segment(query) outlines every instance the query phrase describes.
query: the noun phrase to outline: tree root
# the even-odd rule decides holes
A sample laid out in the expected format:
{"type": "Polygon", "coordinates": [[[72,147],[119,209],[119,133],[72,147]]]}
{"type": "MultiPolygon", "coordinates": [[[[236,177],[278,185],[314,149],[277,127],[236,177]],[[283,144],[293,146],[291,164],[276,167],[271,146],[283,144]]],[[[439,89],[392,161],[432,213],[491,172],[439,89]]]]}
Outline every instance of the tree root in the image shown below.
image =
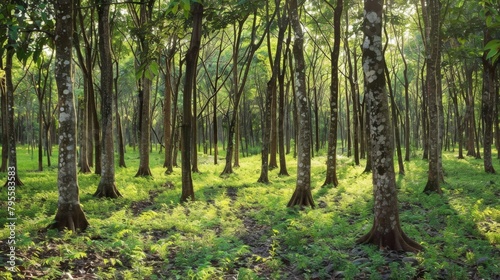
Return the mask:
{"type": "Polygon", "coordinates": [[[294,192],[291,199],[290,200],[287,205],[287,207],[292,207],[297,205],[306,207],[307,206],[311,206],[311,208],[315,208],[315,206],[313,198],[310,189],[306,189],[301,187],[297,187],[294,192]]]}
{"type": "Polygon", "coordinates": [[[56,214],[54,223],[53,223],[46,228],[51,229],[56,229],[60,231],[67,230],[73,231],[71,232],[84,231],[89,225],[87,219],[79,203],[76,205],[72,204],[63,204],[59,206],[56,214]]]}
{"type": "Polygon", "coordinates": [[[101,197],[111,198],[115,198],[122,197],[121,193],[118,190],[115,183],[104,183],[100,182],[96,191],[93,195],[94,197],[103,198],[101,197]]]}
{"type": "Polygon", "coordinates": [[[405,234],[399,226],[386,233],[381,232],[376,230],[377,226],[375,221],[372,229],[365,235],[357,240],[356,243],[361,244],[373,244],[379,247],[380,250],[389,250],[409,252],[413,252],[415,253],[420,251],[424,248],[421,245],[414,241],[405,234]]]}

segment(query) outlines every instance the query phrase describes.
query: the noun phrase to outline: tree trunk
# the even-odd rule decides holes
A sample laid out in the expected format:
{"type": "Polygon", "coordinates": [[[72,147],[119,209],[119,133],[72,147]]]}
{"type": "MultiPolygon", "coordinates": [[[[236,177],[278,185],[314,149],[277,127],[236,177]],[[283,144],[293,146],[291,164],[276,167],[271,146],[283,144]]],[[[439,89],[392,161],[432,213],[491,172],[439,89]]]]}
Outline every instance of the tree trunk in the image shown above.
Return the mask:
{"type": "Polygon", "coordinates": [[[192,101],[193,89],[195,85],[196,69],[200,46],[202,28],[202,24],[204,8],[201,3],[195,2],[191,4],[191,14],[193,18],[192,27],[191,39],[189,48],[186,54],[186,67],[183,100],[183,111],[182,134],[182,192],[180,200],[182,202],[195,199],[191,170],[191,136],[192,114],[191,110],[192,106],[192,101]]]}
{"type": "Polygon", "coordinates": [[[311,206],[313,209],[315,205],[313,199],[311,189],[311,121],[308,101],[306,89],[305,62],[304,55],[304,37],[301,24],[298,13],[299,8],[297,4],[297,0],[289,0],[290,22],[294,32],[294,36],[293,53],[295,61],[295,97],[297,108],[298,127],[297,136],[297,177],[295,190],[287,206],[290,207],[297,205],[302,207],[311,206]]]}
{"type": "Polygon", "coordinates": [[[366,88],[368,107],[370,113],[371,149],[373,161],[373,171],[374,198],[375,202],[374,209],[374,219],[373,226],[369,233],[359,239],[357,243],[369,243],[377,245],[380,249],[387,250],[405,251],[416,252],[423,248],[407,236],[401,228],[399,218],[397,194],[393,161],[393,141],[388,102],[385,88],[384,63],[381,38],[383,1],[364,0],[364,31],[365,37],[363,45],[363,68],[366,88]]]}
{"type": "Polygon", "coordinates": [[[101,178],[94,196],[100,197],[116,198],[122,196],[116,188],[115,177],[114,144],[112,135],[113,131],[113,68],[111,52],[111,39],[109,21],[109,9],[111,0],[100,0],[98,7],[98,21],[99,47],[101,62],[101,107],[102,129],[103,133],[102,142],[102,150],[101,159],[102,163],[101,178]]]}
{"type": "Polygon", "coordinates": [[[173,96],[172,69],[174,56],[176,49],[177,38],[174,35],[171,39],[171,48],[167,52],[165,59],[165,86],[163,116],[164,133],[165,149],[165,157],[163,167],[166,168],[172,167],[172,148],[171,148],[173,140],[172,137],[173,133],[172,118],[172,100],[173,96]]]}
{"type": "Polygon", "coordinates": [[[427,51],[427,76],[426,83],[427,87],[429,118],[429,161],[428,180],[424,190],[425,193],[442,193],[440,186],[440,175],[441,169],[439,165],[440,143],[439,131],[440,127],[439,120],[440,116],[439,101],[439,95],[441,91],[439,90],[440,68],[439,62],[440,50],[440,38],[439,34],[440,18],[440,7],[439,0],[427,0],[427,6],[429,10],[429,17],[427,22],[430,24],[430,28],[427,41],[428,42],[427,51]]]}
{"type": "MultiPolygon", "coordinates": [[[[15,53],[13,46],[15,43],[12,39],[8,38],[9,46],[7,47],[6,64],[4,69],[5,71],[6,90],[7,120],[8,149],[8,171],[14,170],[15,186],[22,186],[23,184],[19,178],[17,166],[17,160],[16,143],[14,111],[15,108],[14,103],[14,89],[12,77],[13,58],[15,53]]],[[[7,186],[10,181],[6,181],[5,185],[7,186]]],[[[10,177],[8,175],[8,180],[10,177]]]]}
{"type": "Polygon", "coordinates": [[[59,192],[58,207],[54,223],[48,227],[60,230],[67,229],[73,231],[85,230],[89,224],[81,207],[79,199],[79,192],[77,176],[76,151],[76,119],[74,95],[73,88],[72,53],[73,13],[73,0],[57,0],[55,5],[56,13],[56,34],[55,38],[56,58],[56,68],[55,72],[59,102],[59,166],[57,183],[59,192]]]}
{"type": "MultiPolygon", "coordinates": [[[[1,76],[0,79],[0,113],[2,121],[2,142],[1,159],[0,172],[7,172],[8,158],[8,127],[7,104],[7,96],[5,76],[1,76]]],[[[5,70],[3,66],[4,65],[0,65],[0,69],[5,70]]],[[[0,59],[0,64],[2,64],[3,60],[4,59],[0,59]]]]}
{"type": "Polygon", "coordinates": [[[115,114],[116,122],[116,128],[118,149],[119,163],[119,167],[121,167],[126,168],[125,157],[124,158],[125,150],[125,146],[121,119],[121,115],[119,111],[118,104],[118,86],[119,66],[118,61],[117,59],[115,68],[116,70],[116,74],[114,80],[113,79],[115,92],[114,97],[115,114]]]}
{"type": "MultiPolygon", "coordinates": [[[[145,73],[143,73],[139,83],[139,138],[139,155],[140,161],[138,170],[135,176],[138,177],[148,177],[152,176],[149,163],[151,134],[150,104],[152,83],[151,79],[147,77],[145,73]]],[[[144,64],[151,63],[147,60],[150,53],[150,43],[143,34],[139,36],[140,54],[140,59],[141,67],[147,68],[144,64]]],[[[149,22],[151,15],[150,9],[151,1],[140,4],[140,11],[139,20],[142,27],[149,22]]]]}
{"type": "MultiPolygon", "coordinates": [[[[277,126],[272,123],[275,122],[273,112],[273,99],[276,95],[277,87],[277,78],[281,75],[280,66],[282,55],[284,37],[288,22],[286,14],[286,8],[281,15],[280,1],[275,1],[277,13],[279,15],[278,22],[279,29],[275,55],[273,62],[271,58],[272,56],[270,48],[268,54],[271,60],[272,70],[272,74],[270,79],[267,84],[266,91],[266,95],[264,105],[264,117],[262,133],[261,165],[261,173],[258,182],[263,183],[269,183],[268,174],[269,169],[273,167],[269,161],[269,153],[272,152],[272,138],[271,134],[276,127],[277,126]]],[[[280,108],[280,118],[281,116],[281,106],[280,108]]],[[[282,102],[280,98],[280,107],[282,102]]],[[[280,155],[280,164],[281,162],[281,153],[280,155]]]]}
{"type": "MultiPolygon", "coordinates": [[[[484,161],[484,168],[486,173],[494,174],[495,170],[493,166],[492,157],[493,131],[496,94],[495,85],[495,71],[496,65],[492,64],[490,60],[486,59],[487,53],[486,51],[483,56],[483,78],[482,101],[482,115],[484,126],[483,130],[484,132],[483,147],[484,161]]],[[[487,44],[492,38],[489,30],[485,27],[484,34],[484,44],[487,44]]]]}
{"type": "MultiPolygon", "coordinates": [[[[282,68],[278,76],[278,94],[279,102],[278,106],[279,110],[278,121],[278,139],[279,159],[280,169],[278,174],[281,176],[289,176],[287,169],[286,161],[285,140],[286,135],[285,128],[285,120],[287,120],[285,102],[285,80],[286,68],[288,57],[288,51],[284,51],[282,68]]],[[[288,50],[291,40],[290,36],[286,42],[286,48],[282,50],[288,50]]],[[[285,21],[285,24],[288,25],[288,16],[285,21]]],[[[291,33],[288,34],[291,36],[291,33]]],[[[281,17],[284,18],[285,16],[281,17]]]]}
{"type": "MultiPolygon", "coordinates": [[[[339,90],[339,74],[338,63],[341,39],[341,25],[340,25],[343,6],[343,0],[337,0],[336,6],[334,10],[334,44],[331,53],[331,74],[330,97],[330,116],[328,140],[328,149],[326,177],[323,186],[331,185],[336,186],[338,185],[336,158],[337,158],[337,137],[339,90]]],[[[356,114],[353,118],[357,118],[356,114]]]]}

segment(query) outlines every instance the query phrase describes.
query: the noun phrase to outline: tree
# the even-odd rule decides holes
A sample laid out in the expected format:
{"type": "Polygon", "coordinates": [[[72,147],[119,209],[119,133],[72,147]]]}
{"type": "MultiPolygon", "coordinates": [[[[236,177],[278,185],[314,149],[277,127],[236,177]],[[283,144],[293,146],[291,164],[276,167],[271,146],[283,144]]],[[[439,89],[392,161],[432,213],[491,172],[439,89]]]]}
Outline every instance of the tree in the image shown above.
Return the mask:
{"type": "MultiPolygon", "coordinates": [[[[495,116],[495,102],[497,94],[495,88],[496,85],[495,80],[495,71],[497,63],[492,60],[494,59],[488,59],[488,51],[485,51],[483,57],[483,78],[482,101],[482,116],[484,124],[484,137],[483,141],[484,157],[484,166],[485,172],[494,174],[495,172],[492,161],[492,153],[491,148],[493,141],[493,128],[495,116]]],[[[492,32],[488,26],[486,26],[483,31],[484,35],[484,45],[486,46],[492,39],[492,32]]],[[[487,9],[486,16],[491,16],[491,12],[489,11],[492,7],[492,3],[485,2],[486,8],[487,9]]]]}
{"type": "Polygon", "coordinates": [[[371,230],[356,242],[361,243],[373,243],[382,249],[413,252],[423,249],[420,245],[406,236],[400,226],[393,157],[393,131],[391,127],[391,119],[389,113],[389,106],[386,91],[386,82],[384,74],[384,55],[382,51],[382,22],[383,0],[364,0],[364,20],[363,29],[364,33],[363,50],[363,67],[366,95],[370,117],[370,126],[372,167],[374,194],[374,222],[371,230]]]}
{"type": "Polygon", "coordinates": [[[182,192],[180,200],[182,202],[195,199],[191,171],[191,158],[192,144],[191,139],[192,127],[192,98],[195,84],[196,70],[197,62],[201,43],[202,27],[203,14],[204,8],[202,4],[197,2],[193,2],[190,9],[192,17],[192,30],[190,44],[189,48],[186,54],[186,67],[184,88],[183,97],[183,110],[182,133],[182,192]]]}
{"type": "Polygon", "coordinates": [[[138,52],[137,63],[138,83],[139,115],[139,138],[140,136],[139,147],[140,161],[138,170],[135,177],[146,176],[152,176],[149,163],[151,127],[150,101],[151,97],[152,79],[158,67],[158,65],[151,56],[150,50],[152,51],[151,42],[147,35],[150,34],[152,11],[155,0],[149,0],[145,2],[141,2],[138,11],[133,7],[133,4],[129,4],[129,10],[134,18],[135,34],[137,42],[138,52]]]}
{"type": "Polygon", "coordinates": [[[62,230],[67,229],[72,231],[85,230],[89,224],[81,207],[79,199],[79,191],[77,177],[76,148],[76,119],[75,104],[73,86],[73,58],[72,60],[74,7],[73,0],[57,0],[55,4],[56,29],[55,33],[56,65],[55,75],[57,86],[59,105],[59,144],[58,177],[57,181],[59,194],[58,205],[54,223],[48,227],[62,230]]]}
{"type": "MultiPolygon", "coordinates": [[[[334,44],[331,50],[331,72],[330,101],[330,123],[328,141],[327,171],[324,186],[329,185],[338,186],[338,181],[336,172],[337,168],[336,164],[337,150],[337,137],[338,115],[339,87],[339,74],[338,63],[340,48],[341,36],[341,26],[340,26],[343,7],[343,0],[337,0],[336,7],[331,7],[334,11],[334,44]]],[[[357,118],[357,113],[355,113],[354,118],[357,118]]],[[[330,4],[326,1],[327,4],[330,4]]]]}
{"type": "Polygon", "coordinates": [[[269,183],[268,174],[270,168],[269,157],[272,143],[272,138],[271,134],[273,130],[274,117],[272,113],[273,96],[276,96],[278,75],[280,74],[280,67],[282,55],[284,37],[287,27],[286,8],[281,15],[281,1],[275,1],[278,18],[278,33],[276,51],[273,62],[270,44],[270,39],[268,39],[268,53],[272,70],[271,77],[267,84],[265,102],[264,106],[265,116],[263,121],[262,134],[261,163],[261,173],[258,182],[263,183],[269,183]]]}
{"type": "Polygon", "coordinates": [[[426,41],[427,59],[427,75],[425,92],[427,92],[428,99],[429,123],[429,163],[428,180],[424,190],[425,193],[431,193],[433,192],[441,194],[440,182],[441,170],[439,162],[441,150],[440,139],[440,127],[439,122],[440,114],[439,103],[441,91],[440,88],[441,83],[437,80],[441,78],[440,71],[440,33],[440,5],[439,0],[428,0],[426,6],[428,10],[423,16],[428,18],[425,22],[429,25],[426,33],[428,37],[426,41]]]}
{"type": "Polygon", "coordinates": [[[113,129],[113,65],[111,53],[111,35],[109,23],[109,7],[112,0],[101,0],[97,8],[98,12],[98,21],[99,47],[101,62],[101,88],[101,115],[103,138],[102,136],[101,175],[101,179],[94,196],[116,198],[122,196],[116,188],[115,179],[114,144],[112,135],[113,129]]]}
{"type": "Polygon", "coordinates": [[[290,207],[297,205],[315,207],[311,191],[311,128],[310,124],[311,120],[310,115],[306,87],[305,65],[304,52],[304,36],[299,16],[299,7],[296,0],[289,0],[290,23],[294,32],[293,54],[295,65],[295,74],[294,78],[295,82],[295,98],[297,109],[298,126],[297,135],[297,177],[295,190],[287,206],[290,207]]]}
{"type": "MultiPolygon", "coordinates": [[[[3,69],[5,73],[5,87],[3,93],[4,97],[2,101],[6,110],[4,117],[7,119],[7,123],[3,122],[4,128],[4,133],[6,132],[8,139],[7,143],[2,144],[7,144],[8,152],[8,171],[14,170],[17,171],[16,133],[15,135],[14,118],[15,115],[14,110],[15,109],[14,102],[14,94],[15,88],[13,82],[13,77],[12,73],[13,67],[13,59],[16,51],[14,47],[16,44],[17,29],[14,25],[14,20],[11,18],[11,22],[6,25],[7,29],[9,29],[7,41],[7,46],[0,46],[0,47],[5,48],[6,54],[6,59],[5,66],[3,69]]],[[[19,177],[18,172],[15,172],[15,185],[19,187],[23,185],[19,177]]],[[[8,3],[10,7],[13,7],[12,3],[8,3]]],[[[15,10],[16,13],[21,12],[16,9],[15,10]]],[[[13,17],[11,13],[7,17],[13,17]]],[[[10,182],[7,180],[5,186],[10,182]]],[[[2,57],[3,55],[3,49],[2,51],[2,57]]]]}
{"type": "Polygon", "coordinates": [[[269,31],[269,26],[273,21],[275,14],[272,15],[266,24],[260,38],[256,35],[259,28],[258,19],[259,19],[258,10],[259,1],[243,1],[236,6],[233,12],[236,17],[234,20],[234,32],[232,58],[232,79],[231,93],[232,111],[228,127],[228,138],[227,142],[225,166],[220,176],[228,175],[233,173],[232,162],[233,152],[238,153],[239,151],[235,149],[234,142],[240,140],[235,136],[238,123],[238,110],[240,101],[244,91],[250,68],[255,54],[261,45],[269,31]],[[246,29],[245,22],[249,19],[251,14],[253,14],[250,32],[250,36],[248,39],[248,44],[242,44],[246,41],[242,37],[243,33],[246,29]],[[246,45],[246,48],[242,50],[241,45],[246,45]],[[238,68],[239,65],[243,65],[241,69],[238,68]]]}

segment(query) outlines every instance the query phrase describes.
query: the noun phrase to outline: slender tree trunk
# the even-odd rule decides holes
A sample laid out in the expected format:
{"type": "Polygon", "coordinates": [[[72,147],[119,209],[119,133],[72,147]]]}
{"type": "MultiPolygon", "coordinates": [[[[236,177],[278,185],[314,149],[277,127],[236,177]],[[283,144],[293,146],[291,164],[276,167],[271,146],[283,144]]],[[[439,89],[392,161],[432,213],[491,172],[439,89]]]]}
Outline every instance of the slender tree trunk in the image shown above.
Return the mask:
{"type": "Polygon", "coordinates": [[[384,58],[382,50],[382,22],[383,0],[364,0],[364,31],[365,37],[363,45],[363,66],[368,106],[370,114],[370,125],[371,147],[373,162],[373,180],[375,205],[373,226],[369,233],[359,239],[357,243],[369,243],[377,245],[380,249],[387,250],[406,251],[415,252],[423,249],[420,245],[406,236],[400,225],[397,194],[393,161],[393,131],[391,127],[384,72],[384,58]]]}
{"type": "MultiPolygon", "coordinates": [[[[281,15],[280,0],[276,1],[275,0],[277,12],[279,16],[278,21],[279,28],[276,48],[276,52],[274,57],[274,61],[271,61],[272,69],[272,74],[270,79],[267,84],[266,91],[266,95],[264,105],[264,123],[262,131],[261,167],[261,173],[258,182],[263,183],[269,183],[268,174],[268,170],[271,168],[269,160],[269,153],[272,152],[272,137],[273,129],[276,129],[276,125],[273,125],[274,120],[273,111],[273,99],[276,95],[277,87],[277,80],[281,74],[280,71],[281,67],[280,66],[282,55],[283,43],[288,21],[286,14],[286,8],[281,15]]],[[[270,48],[268,53],[271,60],[272,55],[270,48]]],[[[281,162],[281,153],[280,155],[280,164],[281,162]]],[[[281,98],[280,100],[280,107],[281,105],[281,98]]],[[[280,108],[280,115],[281,113],[281,106],[280,108]]]]}
{"type": "MultiPolygon", "coordinates": [[[[5,76],[0,76],[0,96],[1,100],[0,101],[0,112],[2,119],[2,142],[1,159],[0,172],[7,172],[8,160],[8,127],[7,104],[7,94],[5,76]]],[[[3,66],[4,65],[0,65],[0,69],[5,70],[3,66]]],[[[2,64],[3,60],[4,59],[0,59],[0,64],[2,64]]]]}
{"type": "Polygon", "coordinates": [[[180,200],[182,202],[195,199],[191,170],[191,130],[192,121],[191,118],[192,114],[191,110],[192,106],[192,99],[194,84],[195,84],[196,68],[200,46],[202,28],[202,24],[204,8],[202,4],[197,2],[191,3],[191,14],[193,18],[192,27],[191,39],[189,48],[186,54],[186,68],[184,88],[183,99],[183,111],[182,134],[182,192],[180,200]]]}
{"type": "Polygon", "coordinates": [[[116,123],[117,142],[118,146],[119,163],[119,167],[121,167],[126,168],[125,157],[124,158],[125,150],[125,145],[124,141],[122,124],[121,119],[121,115],[119,111],[118,102],[118,84],[119,68],[118,61],[116,61],[115,71],[116,73],[114,80],[114,87],[115,91],[114,98],[115,113],[116,123]]]}
{"type": "Polygon", "coordinates": [[[116,189],[115,176],[114,143],[112,134],[113,132],[113,65],[111,51],[111,38],[109,22],[109,11],[111,0],[100,0],[98,3],[98,21],[99,47],[101,62],[101,78],[100,82],[101,96],[101,113],[103,134],[102,141],[101,159],[102,163],[101,178],[94,196],[99,197],[117,198],[121,196],[120,192],[116,189]]]}
{"type": "MultiPolygon", "coordinates": [[[[148,177],[152,176],[149,163],[150,155],[151,128],[150,109],[150,105],[152,82],[144,73],[140,79],[139,84],[139,134],[140,138],[139,143],[139,155],[140,161],[138,170],[135,176],[138,177],[148,177]]],[[[145,64],[149,63],[148,59],[150,48],[150,42],[145,38],[144,34],[139,35],[140,55],[140,63],[145,64]]],[[[140,7],[139,17],[140,25],[145,25],[150,21],[151,15],[150,6],[154,2],[150,1],[141,4],[140,7]]],[[[140,65],[146,69],[145,65],[140,65]]]]}
{"type": "Polygon", "coordinates": [[[340,50],[341,36],[341,18],[343,7],[343,0],[337,0],[335,9],[334,10],[334,41],[333,48],[331,52],[331,74],[330,97],[330,116],[328,140],[328,148],[326,177],[323,186],[331,185],[336,186],[338,185],[337,170],[337,166],[336,162],[337,158],[337,136],[339,91],[339,75],[338,62],[340,50]]]}
{"type": "Polygon", "coordinates": [[[173,134],[173,129],[172,108],[173,88],[172,77],[173,73],[172,71],[174,55],[176,51],[177,38],[174,35],[171,39],[171,48],[167,52],[165,59],[165,86],[163,116],[164,133],[165,145],[165,151],[164,168],[172,168],[172,148],[171,148],[173,140],[172,136],[173,134]]]}
{"type": "Polygon", "coordinates": [[[60,230],[67,229],[73,231],[85,230],[89,224],[81,207],[79,199],[79,192],[77,176],[76,151],[76,118],[73,85],[72,66],[73,68],[72,54],[73,12],[74,8],[72,0],[57,0],[55,4],[56,30],[55,42],[56,54],[56,69],[55,73],[59,100],[59,166],[57,183],[59,192],[58,207],[55,217],[55,222],[48,227],[60,230]]]}
{"type": "Polygon", "coordinates": [[[289,0],[290,22],[294,32],[293,54],[295,59],[295,97],[297,108],[298,127],[297,136],[297,178],[295,191],[287,205],[289,207],[297,205],[303,207],[310,206],[314,208],[315,205],[312,197],[311,186],[311,121],[306,89],[305,63],[304,54],[304,37],[301,24],[298,13],[299,8],[296,0],[289,0]]]}
{"type": "MultiPolygon", "coordinates": [[[[23,184],[20,179],[18,170],[17,165],[17,158],[16,143],[14,111],[15,108],[14,103],[14,89],[12,73],[13,63],[13,59],[15,52],[13,46],[15,42],[9,38],[8,41],[9,45],[7,48],[5,71],[6,90],[7,120],[8,150],[8,171],[14,170],[15,186],[22,186],[23,184]]],[[[10,181],[6,181],[5,185],[7,186],[10,181]]],[[[8,179],[12,177],[9,175],[8,179]]]]}
{"type": "MultiPolygon", "coordinates": [[[[278,94],[279,102],[278,106],[279,110],[278,121],[278,136],[279,158],[279,162],[280,166],[279,175],[282,176],[289,176],[287,169],[286,161],[285,140],[286,135],[285,128],[285,120],[287,120],[285,102],[285,80],[286,68],[288,57],[289,52],[288,51],[284,51],[282,68],[278,76],[278,94]]],[[[284,50],[288,50],[291,39],[291,33],[289,33],[289,37],[286,42],[286,48],[281,48],[284,50]]],[[[284,17],[283,15],[282,20],[285,21],[284,25],[288,26],[288,17],[284,17]]],[[[285,7],[289,4],[285,3],[285,7]]]]}
{"type": "MultiPolygon", "coordinates": [[[[482,101],[482,115],[484,127],[483,129],[484,133],[483,145],[484,163],[484,169],[486,173],[495,173],[492,160],[492,152],[491,147],[493,143],[493,131],[496,94],[495,85],[495,71],[496,65],[492,65],[491,60],[486,59],[487,51],[483,56],[483,78],[482,101]]],[[[485,27],[484,34],[484,44],[487,44],[492,38],[489,30],[485,27]]]]}
{"type": "Polygon", "coordinates": [[[440,176],[441,169],[439,165],[440,143],[440,137],[439,133],[440,127],[439,120],[440,116],[439,101],[439,95],[441,91],[439,89],[440,84],[438,80],[440,77],[440,67],[439,63],[440,49],[440,38],[439,34],[440,18],[440,5],[439,0],[427,0],[427,6],[429,10],[429,18],[427,22],[430,24],[430,30],[427,41],[429,43],[428,47],[427,64],[427,78],[426,82],[427,86],[429,115],[429,161],[428,180],[424,190],[425,193],[442,193],[440,186],[441,177],[440,176]]]}

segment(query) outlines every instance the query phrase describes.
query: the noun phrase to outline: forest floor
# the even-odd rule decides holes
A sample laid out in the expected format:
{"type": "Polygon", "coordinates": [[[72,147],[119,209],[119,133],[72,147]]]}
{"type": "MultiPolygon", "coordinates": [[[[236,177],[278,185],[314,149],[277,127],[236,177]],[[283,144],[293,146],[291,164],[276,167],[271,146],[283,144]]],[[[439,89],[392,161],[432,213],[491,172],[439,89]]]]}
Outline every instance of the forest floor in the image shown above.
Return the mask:
{"type": "MultiPolygon", "coordinates": [[[[135,178],[139,156],[129,148],[126,157],[127,168],[117,168],[116,183],[123,196],[117,200],[93,198],[100,177],[93,174],[79,174],[81,203],[91,226],[83,233],[58,232],[45,229],[54,219],[58,198],[55,167],[44,167],[46,171],[36,172],[37,158],[22,146],[18,151],[18,173],[25,185],[15,189],[16,228],[12,231],[6,226],[0,230],[0,279],[500,279],[500,176],[483,173],[482,160],[471,158],[457,160],[455,153],[444,152],[445,181],[442,196],[422,194],[427,178],[427,164],[418,154],[405,164],[406,175],[397,175],[401,224],[405,233],[423,246],[424,250],[418,254],[381,251],[376,246],[355,244],[356,239],[369,231],[373,219],[372,210],[373,204],[371,174],[363,174],[364,166],[355,166],[352,159],[340,156],[338,160],[339,186],[321,188],[325,174],[325,155],[315,156],[312,161],[312,188],[316,209],[286,208],[295,186],[296,162],[291,156],[287,157],[289,176],[277,176],[278,169],[270,171],[270,184],[256,183],[260,173],[260,156],[243,157],[232,175],[221,179],[223,160],[214,166],[212,156],[199,155],[201,173],[193,174],[196,201],[180,204],[181,174],[179,167],[170,175],[164,175],[162,155],[155,151],[151,156],[152,178],[135,178]],[[9,238],[13,232],[15,241],[16,273],[8,271],[9,238]]],[[[0,197],[0,223],[7,225],[8,192],[2,190],[0,197]]],[[[495,159],[495,168],[500,172],[500,161],[495,159]]],[[[58,159],[55,152],[51,161],[58,159]]],[[[5,181],[6,174],[0,174],[5,181]]]]}

